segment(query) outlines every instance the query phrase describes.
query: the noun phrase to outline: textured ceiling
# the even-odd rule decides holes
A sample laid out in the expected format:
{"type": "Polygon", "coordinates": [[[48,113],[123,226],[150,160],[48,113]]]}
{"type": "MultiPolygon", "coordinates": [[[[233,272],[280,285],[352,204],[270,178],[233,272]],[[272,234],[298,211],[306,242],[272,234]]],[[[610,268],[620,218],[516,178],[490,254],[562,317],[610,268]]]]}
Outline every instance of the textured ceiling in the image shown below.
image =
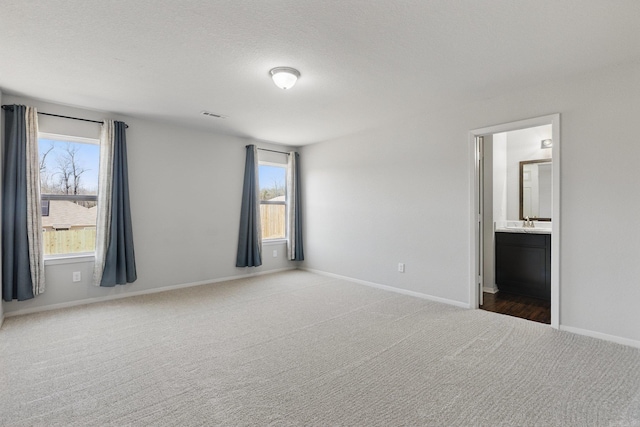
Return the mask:
{"type": "Polygon", "coordinates": [[[0,88],[6,92],[70,105],[166,121],[219,132],[292,145],[304,145],[368,129],[383,122],[452,103],[470,102],[526,87],[640,59],[640,0],[607,0],[401,0],[395,1],[261,0],[74,0],[1,0],[0,5],[0,88]],[[287,92],[274,87],[268,72],[274,66],[292,66],[303,74],[295,87],[287,92]],[[203,109],[228,117],[217,120],[199,115],[203,109]]]}

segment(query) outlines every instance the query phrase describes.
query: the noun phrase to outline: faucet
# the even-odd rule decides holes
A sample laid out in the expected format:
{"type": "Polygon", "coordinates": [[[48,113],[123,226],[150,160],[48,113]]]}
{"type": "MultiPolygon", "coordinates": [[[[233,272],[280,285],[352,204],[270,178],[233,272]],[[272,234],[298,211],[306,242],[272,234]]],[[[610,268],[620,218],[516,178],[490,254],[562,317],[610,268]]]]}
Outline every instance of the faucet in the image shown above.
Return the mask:
{"type": "Polygon", "coordinates": [[[531,221],[528,216],[525,216],[525,219],[523,227],[528,228],[533,228],[535,227],[532,219],[531,221]]]}

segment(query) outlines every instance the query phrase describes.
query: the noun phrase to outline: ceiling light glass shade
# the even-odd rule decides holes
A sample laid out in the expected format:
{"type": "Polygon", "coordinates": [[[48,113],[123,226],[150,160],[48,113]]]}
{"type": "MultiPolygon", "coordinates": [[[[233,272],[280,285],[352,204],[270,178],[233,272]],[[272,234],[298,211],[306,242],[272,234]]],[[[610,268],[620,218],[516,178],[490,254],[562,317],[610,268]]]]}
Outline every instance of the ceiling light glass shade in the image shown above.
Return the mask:
{"type": "Polygon", "coordinates": [[[546,139],[541,141],[541,148],[543,149],[547,148],[551,148],[552,146],[552,140],[550,139],[546,139]]]}
{"type": "Polygon", "coordinates": [[[301,76],[298,70],[288,67],[277,67],[270,70],[270,73],[274,82],[276,86],[284,90],[289,89],[294,86],[297,80],[301,76]]]}

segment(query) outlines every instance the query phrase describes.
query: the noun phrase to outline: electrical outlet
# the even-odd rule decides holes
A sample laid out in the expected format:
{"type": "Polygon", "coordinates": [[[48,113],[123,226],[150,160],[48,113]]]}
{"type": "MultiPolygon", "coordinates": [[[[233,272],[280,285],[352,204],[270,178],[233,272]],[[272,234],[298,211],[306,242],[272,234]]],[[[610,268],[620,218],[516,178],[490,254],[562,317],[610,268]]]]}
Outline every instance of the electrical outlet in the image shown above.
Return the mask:
{"type": "Polygon", "coordinates": [[[403,263],[399,263],[398,266],[398,272],[403,273],[405,272],[405,264],[403,263]]]}
{"type": "Polygon", "coordinates": [[[75,271],[77,272],[73,272],[72,278],[73,282],[80,282],[81,280],[81,272],[79,271],[75,271]]]}
{"type": "Polygon", "coordinates": [[[278,256],[278,252],[277,249],[274,249],[273,252],[273,257],[277,257],[278,256]]]}

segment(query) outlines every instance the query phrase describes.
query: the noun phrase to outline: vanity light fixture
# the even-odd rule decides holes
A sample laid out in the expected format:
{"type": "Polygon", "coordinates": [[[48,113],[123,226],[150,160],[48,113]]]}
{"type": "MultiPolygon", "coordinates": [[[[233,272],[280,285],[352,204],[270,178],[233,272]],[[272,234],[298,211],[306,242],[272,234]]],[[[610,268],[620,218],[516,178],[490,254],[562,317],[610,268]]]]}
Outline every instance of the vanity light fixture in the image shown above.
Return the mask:
{"type": "Polygon", "coordinates": [[[552,139],[545,139],[541,141],[541,149],[551,148],[552,146],[552,139]]]}
{"type": "Polygon", "coordinates": [[[284,90],[289,89],[294,86],[297,80],[300,76],[300,72],[294,68],[286,67],[277,67],[270,70],[270,74],[276,86],[284,90]]]}

